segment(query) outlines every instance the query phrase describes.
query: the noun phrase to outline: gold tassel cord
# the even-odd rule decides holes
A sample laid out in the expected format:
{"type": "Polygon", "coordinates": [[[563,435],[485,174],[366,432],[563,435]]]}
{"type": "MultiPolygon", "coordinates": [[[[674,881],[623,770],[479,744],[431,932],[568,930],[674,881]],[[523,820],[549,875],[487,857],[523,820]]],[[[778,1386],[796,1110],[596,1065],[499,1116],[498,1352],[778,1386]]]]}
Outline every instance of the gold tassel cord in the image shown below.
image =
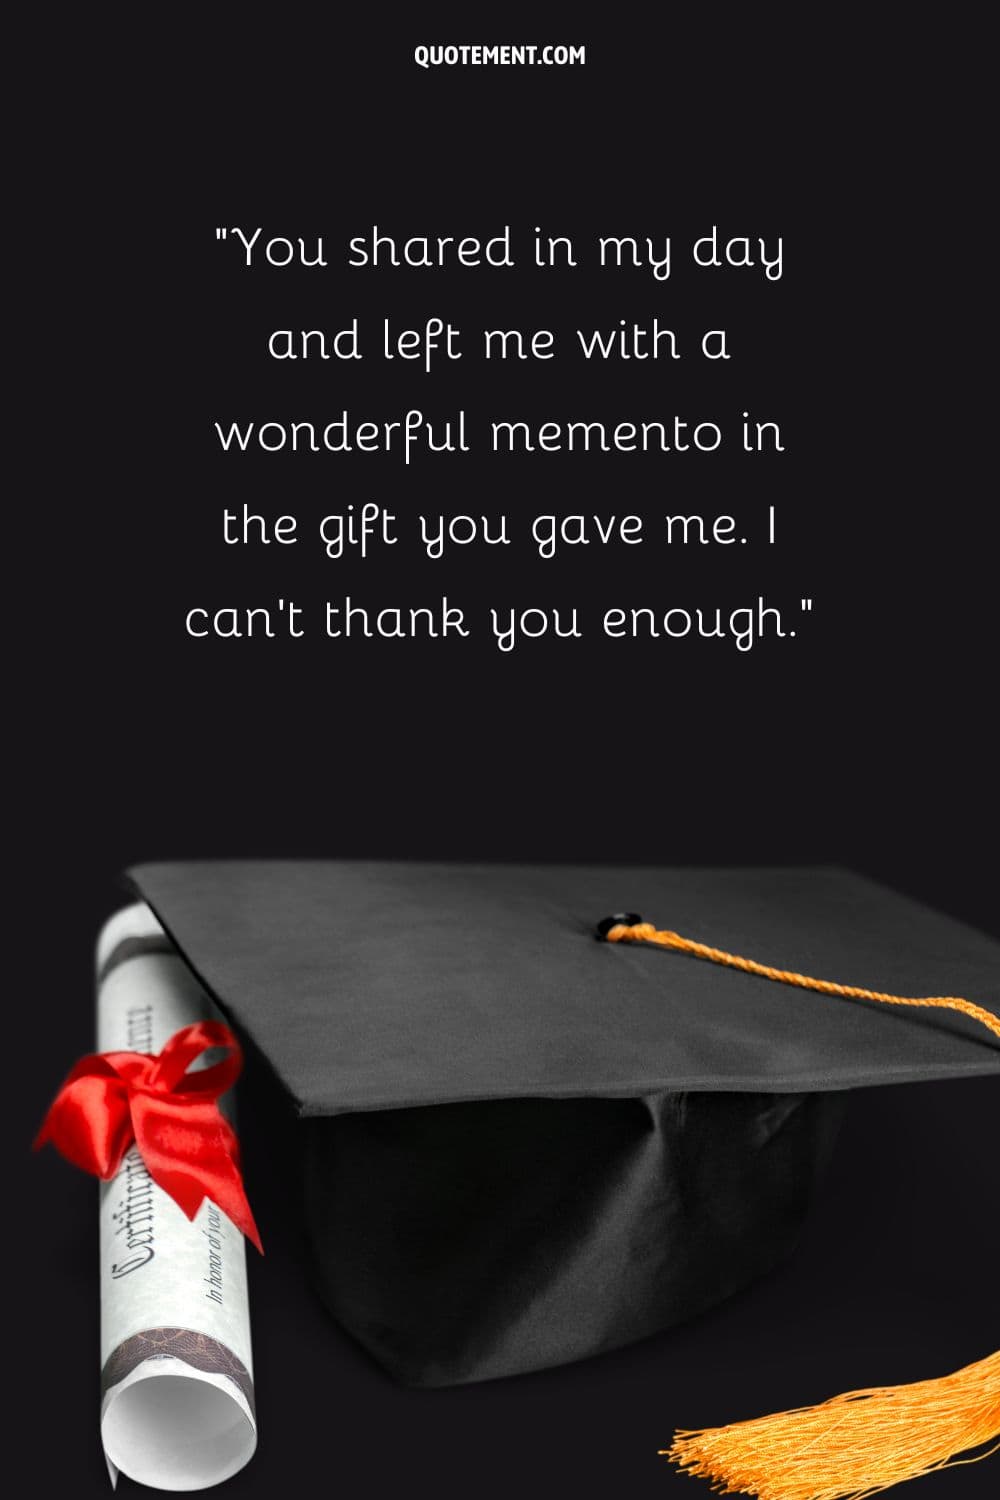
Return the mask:
{"type": "Polygon", "coordinates": [[[898,996],[814,978],[791,971],[781,970],[683,937],[673,931],[655,928],[652,924],[642,922],[631,925],[618,923],[607,931],[606,940],[610,942],[633,941],[653,944],[785,984],[835,996],[919,1008],[943,1008],[959,1012],[982,1024],[1000,1039],[1000,1018],[984,1008],[960,997],[951,996],[914,998],[898,996]]]}
{"type": "Polygon", "coordinates": [[[722,1494],[747,1493],[764,1500],[865,1500],[896,1484],[950,1467],[981,1461],[1000,1449],[1000,1351],[948,1376],[907,1385],[855,1391],[820,1404],[711,1429],[676,1432],[671,1448],[660,1451],[685,1472],[711,1481],[713,1489],[722,1494]],[[972,1451],[992,1442],[993,1446],[980,1453],[972,1451]]]}
{"type": "MultiPolygon", "coordinates": [[[[977,1462],[1000,1451],[1000,1355],[999,1351],[946,1377],[911,1384],[854,1391],[819,1404],[714,1428],[676,1432],[671,1447],[660,1452],[689,1475],[707,1479],[720,1494],[748,1493],[762,1500],[865,1500],[901,1482],[946,1468],[977,1462]]],[[[778,982],[834,996],[908,1007],[949,1009],[969,1017],[1000,1038],[1000,1018],[984,1008],[958,996],[909,998],[831,982],[776,968],[688,939],[648,923],[625,921],[601,929],[607,940],[649,943],[778,982]]]]}

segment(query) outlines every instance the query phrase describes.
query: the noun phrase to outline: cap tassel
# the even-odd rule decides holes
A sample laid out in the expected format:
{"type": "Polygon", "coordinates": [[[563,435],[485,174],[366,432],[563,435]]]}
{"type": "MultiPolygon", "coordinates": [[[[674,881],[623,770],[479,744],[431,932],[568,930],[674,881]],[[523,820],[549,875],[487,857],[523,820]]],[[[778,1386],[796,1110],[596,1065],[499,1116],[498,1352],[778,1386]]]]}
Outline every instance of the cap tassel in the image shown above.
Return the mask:
{"type": "Polygon", "coordinates": [[[713,1489],[722,1494],[746,1493],[764,1500],[864,1500],[894,1485],[947,1467],[976,1462],[1000,1451],[1000,1351],[945,1377],[911,1384],[854,1391],[815,1405],[716,1428],[676,1432],[671,1448],[660,1452],[689,1474],[711,1480],[713,1489]],[[972,1451],[992,1441],[994,1446],[979,1454],[972,1451]]]}
{"type": "MultiPolygon", "coordinates": [[[[999,1351],[946,1377],[905,1385],[853,1391],[817,1405],[710,1429],[676,1431],[671,1448],[660,1452],[689,1474],[708,1479],[719,1494],[747,1493],[761,1500],[863,1500],[901,1482],[945,1468],[977,1462],[1000,1451],[1000,1355],[999,1351]],[[980,1453],[972,1451],[992,1442],[993,1446],[980,1453]]],[[[834,996],[905,1007],[948,1009],[967,1016],[1000,1038],[1000,1016],[960,996],[906,997],[833,982],[770,966],[644,923],[637,913],[618,913],[597,923],[597,936],[605,941],[647,943],[788,985],[834,996]]]]}

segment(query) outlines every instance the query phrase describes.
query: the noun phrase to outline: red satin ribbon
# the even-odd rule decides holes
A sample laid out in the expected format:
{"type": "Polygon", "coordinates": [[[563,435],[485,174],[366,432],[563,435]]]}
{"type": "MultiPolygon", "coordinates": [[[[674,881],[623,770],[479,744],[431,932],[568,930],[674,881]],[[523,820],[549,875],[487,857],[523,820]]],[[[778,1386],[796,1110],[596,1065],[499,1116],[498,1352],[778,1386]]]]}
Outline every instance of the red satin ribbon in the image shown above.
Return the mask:
{"type": "Polygon", "coordinates": [[[219,1022],[203,1021],[178,1029],[158,1055],[124,1052],[87,1055],[74,1066],[53,1102],[35,1142],[35,1149],[50,1141],[66,1159],[105,1181],[115,1176],[133,1140],[152,1178],[192,1220],[207,1196],[262,1253],[261,1242],[243,1186],[237,1136],[215,1101],[234,1084],[242,1068],[242,1052],[230,1028],[219,1022]],[[229,1056],[209,1068],[189,1073],[191,1063],[210,1048],[227,1048],[229,1056]]]}

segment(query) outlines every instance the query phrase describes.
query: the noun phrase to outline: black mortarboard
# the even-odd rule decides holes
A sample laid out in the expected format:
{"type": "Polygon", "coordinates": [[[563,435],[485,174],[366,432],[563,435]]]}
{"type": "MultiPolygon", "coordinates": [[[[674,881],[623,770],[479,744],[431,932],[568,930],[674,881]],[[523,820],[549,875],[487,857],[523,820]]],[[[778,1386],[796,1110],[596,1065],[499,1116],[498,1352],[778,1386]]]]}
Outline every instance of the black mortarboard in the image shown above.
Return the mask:
{"type": "Polygon", "coordinates": [[[771,1267],[792,1248],[835,1134],[847,1090],[886,1084],[1000,1073],[1000,1042],[973,1016],[937,1007],[917,1009],[816,992],[643,943],[595,941],[597,926],[621,908],[731,956],[892,996],[957,996],[1000,1017],[1000,944],[840,868],[686,869],[327,862],[149,864],[131,872],[133,882],[233,1023],[269,1062],[300,1116],[306,1204],[321,1293],[336,1317],[394,1376],[421,1386],[475,1381],[574,1360],[669,1327],[720,1300],[771,1267]]]}

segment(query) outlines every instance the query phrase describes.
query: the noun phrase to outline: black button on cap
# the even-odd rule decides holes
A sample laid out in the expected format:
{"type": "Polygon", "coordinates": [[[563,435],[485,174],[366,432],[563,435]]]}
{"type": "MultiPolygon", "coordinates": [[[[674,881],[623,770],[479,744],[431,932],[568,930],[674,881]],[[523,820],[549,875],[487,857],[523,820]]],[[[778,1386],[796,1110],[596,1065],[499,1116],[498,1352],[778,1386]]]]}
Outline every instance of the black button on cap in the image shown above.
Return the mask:
{"type": "Polygon", "coordinates": [[[632,912],[614,914],[606,917],[596,924],[596,937],[600,940],[605,940],[609,931],[617,925],[633,926],[643,922],[640,914],[632,912]]]}

